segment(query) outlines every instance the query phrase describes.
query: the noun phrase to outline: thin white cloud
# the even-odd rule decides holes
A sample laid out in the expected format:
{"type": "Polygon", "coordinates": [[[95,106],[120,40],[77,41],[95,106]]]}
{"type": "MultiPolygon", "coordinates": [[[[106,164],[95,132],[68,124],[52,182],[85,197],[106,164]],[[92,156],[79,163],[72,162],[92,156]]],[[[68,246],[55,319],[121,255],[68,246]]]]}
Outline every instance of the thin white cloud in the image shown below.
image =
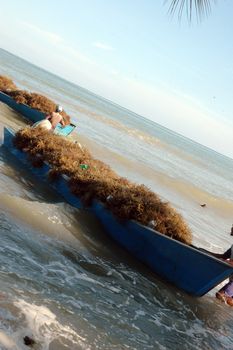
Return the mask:
{"type": "Polygon", "coordinates": [[[98,41],[98,42],[93,43],[93,46],[98,48],[101,49],[108,51],[114,51],[115,49],[109,45],[103,43],[98,41]]]}
{"type": "Polygon", "coordinates": [[[40,28],[28,22],[23,21],[19,21],[21,22],[19,23],[28,29],[29,29],[38,35],[43,37],[52,43],[57,44],[57,43],[61,43],[63,41],[62,37],[52,32],[47,31],[40,28]]]}
{"type": "MultiPolygon", "coordinates": [[[[46,39],[46,40],[49,44],[53,45],[56,50],[56,52],[66,56],[71,59],[71,57],[76,60],[84,62],[91,64],[95,64],[95,62],[91,60],[86,56],[82,54],[82,53],[65,42],[65,40],[60,36],[52,32],[47,31],[43,29],[28,22],[22,21],[18,22],[22,28],[23,25],[23,28],[30,29],[30,37],[32,37],[36,34],[38,38],[38,39],[43,40],[43,46],[45,46],[44,40],[46,39]]],[[[35,41],[32,41],[32,47],[34,42],[35,41]]]]}

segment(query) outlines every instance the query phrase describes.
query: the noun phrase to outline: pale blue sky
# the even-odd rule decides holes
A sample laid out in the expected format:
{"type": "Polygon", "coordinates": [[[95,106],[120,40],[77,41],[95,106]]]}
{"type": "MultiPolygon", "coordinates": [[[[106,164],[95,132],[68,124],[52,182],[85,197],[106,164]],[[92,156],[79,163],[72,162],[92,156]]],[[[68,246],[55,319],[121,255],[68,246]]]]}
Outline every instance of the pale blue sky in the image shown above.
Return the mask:
{"type": "Polygon", "coordinates": [[[233,29],[232,21],[233,1],[229,0],[218,2],[212,8],[212,13],[199,24],[194,20],[190,26],[184,18],[181,22],[167,14],[168,5],[164,4],[164,0],[60,0],[20,1],[14,0],[0,1],[0,28],[1,32],[0,43],[1,47],[121,105],[233,158],[233,116],[232,111],[233,83],[233,47],[232,43],[233,29]]]}

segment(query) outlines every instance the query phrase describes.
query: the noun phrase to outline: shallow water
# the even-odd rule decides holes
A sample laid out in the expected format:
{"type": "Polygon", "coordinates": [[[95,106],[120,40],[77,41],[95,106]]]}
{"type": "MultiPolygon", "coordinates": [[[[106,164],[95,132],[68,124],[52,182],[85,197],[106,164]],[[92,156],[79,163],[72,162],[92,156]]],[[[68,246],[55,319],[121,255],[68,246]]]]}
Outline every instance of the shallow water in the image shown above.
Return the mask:
{"type": "MultiPolygon", "coordinates": [[[[231,349],[233,340],[232,324],[232,309],[214,299],[215,289],[200,299],[191,297],[160,280],[144,266],[136,261],[107,237],[102,227],[91,214],[64,204],[63,199],[45,185],[41,184],[6,151],[1,148],[0,153],[0,318],[0,349],[29,349],[23,343],[24,336],[31,336],[36,342],[35,349],[168,349],[231,349]]],[[[193,231],[195,244],[221,252],[231,244],[229,229],[231,225],[233,205],[231,193],[231,160],[183,138],[157,125],[151,129],[151,123],[82,89],[61,80],[12,56],[8,56],[0,50],[1,74],[11,75],[18,84],[59,100],[72,115],[77,117],[77,134],[73,136],[89,148],[95,156],[105,161],[121,174],[139,183],[145,183],[165,199],[170,201],[185,218],[193,231]],[[202,202],[208,203],[206,208],[199,207],[202,202]]],[[[7,125],[16,130],[25,124],[19,115],[0,103],[0,126],[7,125]]]]}

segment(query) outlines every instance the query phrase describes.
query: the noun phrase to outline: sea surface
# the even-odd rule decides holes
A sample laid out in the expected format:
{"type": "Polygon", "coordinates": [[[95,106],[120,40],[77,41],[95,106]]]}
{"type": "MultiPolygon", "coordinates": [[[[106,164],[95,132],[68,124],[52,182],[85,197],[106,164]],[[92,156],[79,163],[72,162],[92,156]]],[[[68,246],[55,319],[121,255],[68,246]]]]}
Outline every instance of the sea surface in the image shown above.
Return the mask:
{"type": "MultiPolygon", "coordinates": [[[[0,147],[0,350],[11,349],[28,349],[22,340],[27,335],[37,341],[33,348],[42,350],[81,349],[163,349],[206,349],[233,349],[233,309],[214,299],[217,288],[201,298],[194,298],[162,281],[107,237],[99,223],[87,212],[73,208],[44,184],[40,183],[5,150],[0,147]]],[[[95,157],[107,163],[121,175],[139,184],[143,183],[159,195],[164,200],[169,201],[184,218],[193,232],[193,243],[216,252],[224,252],[233,242],[229,233],[233,220],[233,160],[182,136],[93,93],[52,74],[0,49],[0,75],[10,76],[19,88],[41,93],[62,105],[77,126],[72,137],[88,148],[95,157]]],[[[26,125],[22,117],[0,102],[0,132],[5,125],[17,130],[26,125]]]]}

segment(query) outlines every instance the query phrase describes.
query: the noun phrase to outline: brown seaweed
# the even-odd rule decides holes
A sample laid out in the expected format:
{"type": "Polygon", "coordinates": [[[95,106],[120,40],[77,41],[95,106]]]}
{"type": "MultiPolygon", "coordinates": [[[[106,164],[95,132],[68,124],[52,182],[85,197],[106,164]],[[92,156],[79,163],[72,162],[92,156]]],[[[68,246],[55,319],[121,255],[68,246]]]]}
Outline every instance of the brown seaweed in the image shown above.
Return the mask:
{"type": "Polygon", "coordinates": [[[99,200],[116,216],[121,220],[134,220],[144,225],[148,225],[161,233],[187,244],[191,244],[192,238],[191,231],[179,213],[168,203],[160,199],[160,197],[144,185],[139,185],[131,182],[125,178],[121,177],[116,173],[105,163],[92,157],[88,150],[69,140],[48,132],[41,128],[32,129],[28,127],[17,132],[14,139],[14,143],[16,147],[27,152],[37,165],[41,164],[41,160],[48,162],[51,167],[49,178],[56,179],[59,175],[64,174],[69,177],[69,184],[71,192],[81,198],[84,204],[88,206],[92,204],[93,198],[99,200]],[[87,168],[82,166],[87,164],[87,168]]]}
{"type": "MultiPolygon", "coordinates": [[[[6,77],[2,76],[0,76],[0,91],[4,92],[5,93],[14,99],[17,103],[24,104],[28,105],[28,106],[41,112],[49,115],[50,114],[56,110],[56,106],[57,104],[50,99],[40,94],[32,92],[33,93],[27,92],[29,91],[17,89],[17,87],[13,82],[12,80],[6,77]]],[[[65,123],[65,125],[69,125],[71,121],[69,116],[64,110],[60,113],[63,117],[63,119],[65,123]]]]}
{"type": "Polygon", "coordinates": [[[1,76],[0,74],[0,91],[6,91],[15,90],[17,88],[13,81],[9,78],[5,76],[1,76]]]}

